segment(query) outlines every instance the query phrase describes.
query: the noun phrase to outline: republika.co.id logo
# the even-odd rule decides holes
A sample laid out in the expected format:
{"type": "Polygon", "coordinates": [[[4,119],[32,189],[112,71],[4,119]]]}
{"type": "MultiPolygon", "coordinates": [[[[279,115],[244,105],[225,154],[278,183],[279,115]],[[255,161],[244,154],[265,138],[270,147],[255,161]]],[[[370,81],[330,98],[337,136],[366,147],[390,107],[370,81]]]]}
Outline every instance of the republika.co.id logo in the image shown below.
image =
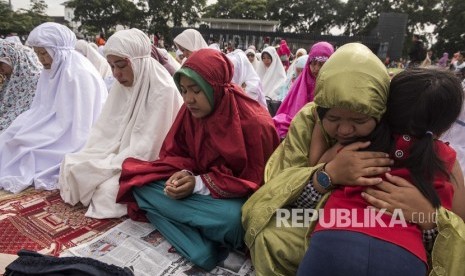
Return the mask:
{"type": "MultiPolygon", "coordinates": [[[[346,209],[341,208],[329,210],[329,215],[324,213],[324,209],[277,209],[276,214],[276,227],[309,227],[312,222],[318,220],[319,224],[324,228],[343,227],[361,228],[374,227],[379,227],[384,228],[400,226],[403,227],[407,227],[408,223],[401,209],[395,209],[391,214],[385,209],[365,208],[367,209],[346,209]],[[383,215],[389,215],[391,218],[387,221],[383,219],[383,215]]],[[[414,220],[413,223],[420,223],[428,221],[432,222],[436,221],[436,214],[428,215],[421,213],[413,213],[412,216],[414,220]]]]}

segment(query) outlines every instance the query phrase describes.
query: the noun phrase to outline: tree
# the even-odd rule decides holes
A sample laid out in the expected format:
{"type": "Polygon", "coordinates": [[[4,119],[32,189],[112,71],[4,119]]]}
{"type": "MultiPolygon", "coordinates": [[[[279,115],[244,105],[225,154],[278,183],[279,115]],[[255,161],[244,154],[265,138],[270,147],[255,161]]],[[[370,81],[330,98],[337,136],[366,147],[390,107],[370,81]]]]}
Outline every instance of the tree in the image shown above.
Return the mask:
{"type": "Polygon", "coordinates": [[[368,35],[369,33],[376,25],[381,12],[395,12],[391,5],[392,0],[380,0],[376,1],[364,0],[348,0],[347,3],[342,3],[342,8],[337,20],[340,27],[344,29],[344,35],[368,35]]]}
{"type": "Polygon", "coordinates": [[[32,0],[30,9],[22,9],[17,12],[10,10],[9,5],[6,1],[0,1],[0,29],[3,34],[16,33],[19,35],[25,35],[29,33],[33,28],[42,23],[51,20],[45,15],[45,11],[47,8],[47,6],[43,0],[32,0]]]}
{"type": "Polygon", "coordinates": [[[167,38],[170,36],[170,27],[175,26],[182,26],[184,22],[188,25],[192,25],[199,21],[199,17],[202,10],[205,8],[206,0],[147,0],[149,8],[148,12],[152,18],[149,19],[150,23],[149,31],[155,33],[159,32],[167,38]]]}
{"type": "Polygon", "coordinates": [[[338,24],[337,17],[343,8],[340,0],[318,0],[310,2],[307,0],[284,1],[276,0],[268,0],[267,11],[267,19],[276,20],[280,21],[279,29],[294,32],[311,32],[319,34],[329,34],[330,29],[338,24]]]}
{"type": "Polygon", "coordinates": [[[46,14],[45,12],[48,7],[44,0],[32,0],[29,2],[31,2],[29,11],[37,15],[46,16],[46,14]]]}
{"type": "Polygon", "coordinates": [[[253,19],[257,20],[265,18],[267,11],[267,0],[218,0],[215,4],[208,6],[205,10],[204,17],[211,18],[217,18],[240,19],[253,19]]]}
{"type": "Polygon", "coordinates": [[[50,21],[50,18],[46,15],[46,11],[48,7],[44,0],[30,0],[30,8],[26,10],[22,9],[20,10],[20,14],[21,12],[23,17],[22,20],[25,21],[30,21],[30,23],[34,27],[46,22],[50,21]]]}
{"type": "Polygon", "coordinates": [[[228,19],[232,18],[230,14],[230,12],[232,9],[234,2],[234,0],[218,0],[217,2],[213,4],[208,6],[205,8],[203,17],[208,18],[223,18],[228,19]]]}
{"type": "Polygon", "coordinates": [[[3,34],[7,34],[11,32],[12,32],[11,27],[13,19],[13,11],[10,10],[9,4],[5,1],[0,1],[0,29],[2,33],[3,34]]]}
{"type": "Polygon", "coordinates": [[[465,39],[465,30],[463,26],[465,26],[465,1],[461,0],[450,0],[448,1],[444,0],[440,2],[441,14],[440,19],[435,29],[435,33],[437,33],[437,43],[435,46],[435,50],[439,58],[443,52],[447,52],[451,54],[465,49],[464,43],[465,39]]]}
{"type": "MultiPolygon", "coordinates": [[[[445,18],[449,19],[449,15],[440,10],[443,5],[448,6],[446,2],[451,2],[446,0],[379,0],[375,1],[365,0],[348,0],[344,5],[337,24],[342,27],[345,35],[369,35],[371,31],[377,26],[379,15],[383,12],[390,12],[403,13],[408,15],[407,28],[407,37],[411,38],[414,33],[421,34],[427,40],[425,45],[432,43],[432,38],[434,34],[428,35],[424,35],[427,27],[437,25],[445,18]]],[[[404,54],[411,47],[412,39],[406,39],[404,46],[404,54]]]]}
{"type": "Polygon", "coordinates": [[[74,12],[75,17],[74,20],[82,23],[82,28],[91,32],[103,32],[106,34],[114,27],[119,24],[130,28],[134,27],[143,30],[147,30],[147,13],[144,11],[145,5],[143,1],[139,1],[137,5],[130,1],[126,0],[100,0],[90,1],[72,0],[67,2],[68,6],[75,9],[74,12]]]}

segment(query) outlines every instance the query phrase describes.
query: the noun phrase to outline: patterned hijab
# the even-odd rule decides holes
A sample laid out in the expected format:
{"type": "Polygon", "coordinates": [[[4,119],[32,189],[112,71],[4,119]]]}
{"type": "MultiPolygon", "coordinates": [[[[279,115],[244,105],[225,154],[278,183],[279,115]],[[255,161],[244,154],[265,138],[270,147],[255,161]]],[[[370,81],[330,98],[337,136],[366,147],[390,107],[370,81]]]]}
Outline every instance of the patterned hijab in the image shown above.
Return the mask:
{"type": "Polygon", "coordinates": [[[6,63],[12,67],[12,75],[8,77],[0,88],[0,132],[7,128],[16,117],[25,111],[29,109],[35,94],[36,87],[40,74],[42,70],[42,66],[33,50],[20,44],[15,43],[4,40],[0,40],[0,62],[6,63]]]}

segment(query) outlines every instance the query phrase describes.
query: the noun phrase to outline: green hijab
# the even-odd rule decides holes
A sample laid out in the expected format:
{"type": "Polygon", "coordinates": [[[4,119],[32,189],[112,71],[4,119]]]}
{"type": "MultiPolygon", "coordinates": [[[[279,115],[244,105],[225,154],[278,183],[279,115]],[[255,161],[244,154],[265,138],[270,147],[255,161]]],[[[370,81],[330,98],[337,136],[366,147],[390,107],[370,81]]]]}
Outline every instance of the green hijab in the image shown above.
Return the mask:
{"type": "Polygon", "coordinates": [[[342,46],[334,53],[322,67],[317,77],[314,102],[319,106],[326,108],[339,107],[344,108],[376,118],[378,122],[386,110],[386,104],[388,96],[390,79],[386,68],[379,58],[373,54],[371,50],[362,44],[358,43],[350,43],[342,46]]]}
{"type": "Polygon", "coordinates": [[[211,107],[213,108],[214,106],[214,95],[212,86],[205,81],[198,73],[193,70],[189,68],[182,67],[175,73],[173,77],[176,85],[179,91],[181,91],[180,84],[180,76],[183,75],[187,77],[192,79],[195,83],[197,83],[205,94],[208,100],[211,107]]]}

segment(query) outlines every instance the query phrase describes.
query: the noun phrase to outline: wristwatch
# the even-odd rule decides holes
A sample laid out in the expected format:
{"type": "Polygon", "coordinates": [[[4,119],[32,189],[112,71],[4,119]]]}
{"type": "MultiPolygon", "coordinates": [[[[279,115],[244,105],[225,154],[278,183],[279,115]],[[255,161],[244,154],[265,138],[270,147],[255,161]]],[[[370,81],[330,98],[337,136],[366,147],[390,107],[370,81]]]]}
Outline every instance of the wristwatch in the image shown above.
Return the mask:
{"type": "Polygon", "coordinates": [[[334,186],[332,183],[331,178],[327,172],[325,170],[326,163],[321,169],[317,171],[317,175],[316,175],[318,183],[326,190],[331,190],[334,186]]]}

